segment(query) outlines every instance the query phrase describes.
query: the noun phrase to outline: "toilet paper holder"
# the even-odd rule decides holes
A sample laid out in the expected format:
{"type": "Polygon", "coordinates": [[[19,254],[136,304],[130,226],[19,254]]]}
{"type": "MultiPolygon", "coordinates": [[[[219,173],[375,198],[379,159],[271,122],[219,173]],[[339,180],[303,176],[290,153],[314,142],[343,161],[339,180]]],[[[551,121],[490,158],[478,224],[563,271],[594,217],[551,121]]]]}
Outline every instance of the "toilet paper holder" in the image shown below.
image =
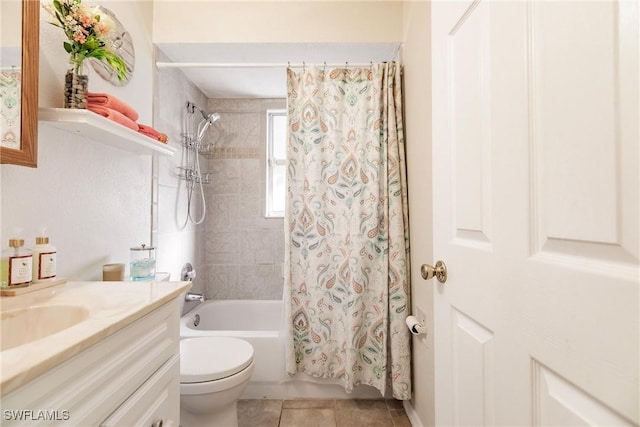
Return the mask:
{"type": "Polygon", "coordinates": [[[426,334],[427,332],[427,327],[422,325],[419,321],[415,316],[408,316],[406,319],[406,324],[412,334],[415,335],[426,334]]]}

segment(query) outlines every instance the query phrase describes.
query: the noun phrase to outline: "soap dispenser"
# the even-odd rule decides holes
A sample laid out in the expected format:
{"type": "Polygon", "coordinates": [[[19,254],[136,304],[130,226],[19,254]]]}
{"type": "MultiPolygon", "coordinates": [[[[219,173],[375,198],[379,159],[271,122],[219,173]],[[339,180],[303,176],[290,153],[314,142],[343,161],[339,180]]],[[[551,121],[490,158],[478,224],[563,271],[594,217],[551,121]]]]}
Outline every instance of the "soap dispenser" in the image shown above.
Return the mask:
{"type": "Polygon", "coordinates": [[[34,283],[37,282],[55,278],[57,273],[56,260],[57,262],[57,255],[56,248],[49,243],[49,238],[45,236],[45,232],[44,229],[40,236],[35,239],[36,244],[32,247],[33,260],[32,275],[34,283]]]}
{"type": "Polygon", "coordinates": [[[24,239],[9,239],[9,248],[2,251],[0,259],[0,273],[1,287],[6,289],[26,286],[30,285],[32,281],[32,252],[24,247],[24,239]]]}

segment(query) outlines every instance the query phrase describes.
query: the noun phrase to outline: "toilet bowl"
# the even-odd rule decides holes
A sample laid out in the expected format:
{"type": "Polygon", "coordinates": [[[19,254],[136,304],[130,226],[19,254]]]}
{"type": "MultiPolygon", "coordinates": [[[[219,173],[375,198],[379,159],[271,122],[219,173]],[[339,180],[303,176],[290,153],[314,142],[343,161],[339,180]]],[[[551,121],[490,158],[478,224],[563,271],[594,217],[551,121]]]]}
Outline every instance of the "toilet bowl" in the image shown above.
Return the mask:
{"type": "Polygon", "coordinates": [[[250,343],[238,338],[216,337],[199,337],[180,340],[180,414],[182,427],[197,427],[201,426],[218,427],[237,427],[237,402],[245,389],[253,371],[253,363],[254,351],[250,343]]]}

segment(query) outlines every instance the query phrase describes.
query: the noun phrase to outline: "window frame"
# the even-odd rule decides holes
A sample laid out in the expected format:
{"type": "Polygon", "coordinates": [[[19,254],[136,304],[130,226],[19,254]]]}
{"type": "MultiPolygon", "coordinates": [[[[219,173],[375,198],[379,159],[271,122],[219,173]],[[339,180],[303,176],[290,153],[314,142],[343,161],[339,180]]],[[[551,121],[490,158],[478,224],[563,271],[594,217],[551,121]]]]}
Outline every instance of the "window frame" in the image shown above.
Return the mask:
{"type": "MultiPolygon", "coordinates": [[[[274,117],[287,117],[287,110],[282,108],[266,109],[266,133],[267,140],[266,145],[267,149],[266,156],[266,186],[265,209],[265,218],[284,218],[284,210],[273,210],[273,172],[274,166],[286,166],[286,158],[276,158],[274,154],[274,117]]],[[[285,126],[285,135],[287,136],[287,130],[285,126]]],[[[286,136],[285,137],[285,149],[286,147],[286,136]]],[[[285,190],[285,198],[286,196],[286,188],[285,190]]]]}

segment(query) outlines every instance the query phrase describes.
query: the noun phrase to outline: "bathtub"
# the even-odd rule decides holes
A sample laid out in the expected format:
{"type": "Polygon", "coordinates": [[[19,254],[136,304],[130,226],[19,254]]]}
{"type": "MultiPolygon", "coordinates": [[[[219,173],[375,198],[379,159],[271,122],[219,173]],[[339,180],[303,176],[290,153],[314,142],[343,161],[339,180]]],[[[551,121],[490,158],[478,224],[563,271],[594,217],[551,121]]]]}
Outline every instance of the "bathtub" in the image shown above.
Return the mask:
{"type": "Polygon", "coordinates": [[[341,385],[313,382],[287,376],[285,372],[285,353],[284,342],[280,339],[282,319],[282,302],[278,300],[209,300],[198,305],[181,318],[180,332],[181,338],[212,336],[237,337],[250,342],[254,348],[254,371],[243,397],[245,399],[257,399],[261,398],[276,399],[312,398],[337,399],[355,398],[372,399],[382,397],[377,390],[369,386],[357,386],[351,394],[347,394],[341,385]],[[197,316],[199,320],[198,325],[193,324],[197,316]]]}

